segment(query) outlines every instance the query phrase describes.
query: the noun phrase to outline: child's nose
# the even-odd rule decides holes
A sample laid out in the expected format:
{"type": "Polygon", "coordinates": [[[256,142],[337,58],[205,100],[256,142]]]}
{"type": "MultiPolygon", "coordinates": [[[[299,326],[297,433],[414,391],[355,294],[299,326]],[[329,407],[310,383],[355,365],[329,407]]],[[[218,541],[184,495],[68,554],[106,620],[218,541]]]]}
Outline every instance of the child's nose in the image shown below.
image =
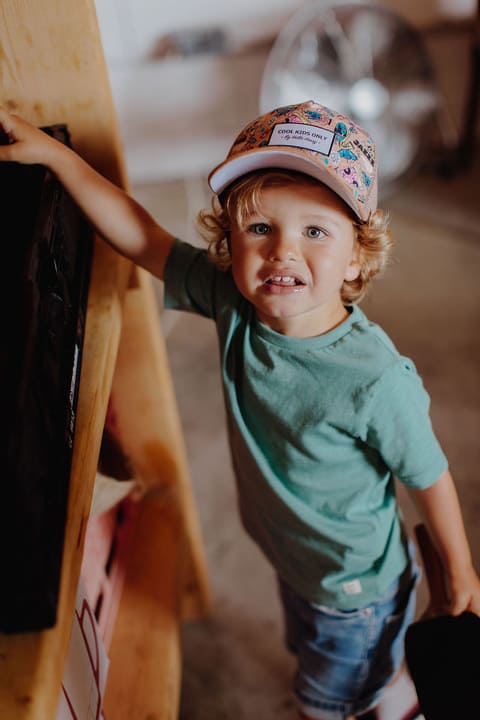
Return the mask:
{"type": "Polygon", "coordinates": [[[292,235],[285,233],[276,233],[271,236],[271,242],[269,248],[269,260],[272,262],[278,262],[290,260],[296,260],[298,256],[298,246],[297,239],[292,235]]]}

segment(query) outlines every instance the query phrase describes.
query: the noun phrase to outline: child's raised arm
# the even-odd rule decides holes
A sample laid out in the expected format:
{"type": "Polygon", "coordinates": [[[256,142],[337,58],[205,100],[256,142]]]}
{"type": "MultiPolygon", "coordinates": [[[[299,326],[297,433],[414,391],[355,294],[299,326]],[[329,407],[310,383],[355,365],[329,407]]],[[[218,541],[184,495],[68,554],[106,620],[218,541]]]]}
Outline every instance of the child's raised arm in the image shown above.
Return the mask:
{"type": "Polygon", "coordinates": [[[166,259],[174,240],[173,236],[159,226],[146,210],[122,190],[99,174],[72,150],[21,118],[10,114],[0,108],[0,125],[9,140],[9,144],[0,146],[0,161],[13,161],[26,164],[38,163],[47,166],[56,176],[84,213],[99,235],[120,253],[162,279],[166,259]]]}
{"type": "Polygon", "coordinates": [[[471,555],[465,531],[457,493],[450,473],[446,470],[433,485],[426,489],[409,491],[419,511],[429,530],[443,563],[450,603],[448,610],[452,614],[457,615],[464,611],[471,611],[480,616],[480,581],[472,563],[471,555]]]}

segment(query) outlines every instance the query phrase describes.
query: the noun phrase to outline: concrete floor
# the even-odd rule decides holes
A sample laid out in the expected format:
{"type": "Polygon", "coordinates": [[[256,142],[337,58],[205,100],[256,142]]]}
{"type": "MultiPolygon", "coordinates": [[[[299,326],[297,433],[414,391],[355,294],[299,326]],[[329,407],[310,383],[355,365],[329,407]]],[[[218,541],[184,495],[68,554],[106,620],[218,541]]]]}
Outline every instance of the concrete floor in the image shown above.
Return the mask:
{"type": "MultiPolygon", "coordinates": [[[[209,321],[170,311],[162,315],[196,497],[202,524],[214,596],[213,613],[208,619],[186,625],[183,632],[184,670],[180,720],[293,720],[296,716],[289,688],[294,663],[283,647],[280,611],[272,570],[240,526],[237,514],[234,482],[227,449],[214,327],[209,321]]],[[[413,358],[432,397],[432,415],[437,434],[449,458],[459,492],[476,565],[480,569],[480,497],[477,475],[480,464],[480,383],[479,378],[480,338],[477,314],[480,297],[480,226],[479,189],[480,162],[470,171],[447,181],[428,171],[413,180],[383,204],[390,208],[397,243],[394,261],[361,306],[371,318],[382,325],[403,353],[413,358]]],[[[135,188],[135,194],[170,230],[190,239],[194,236],[190,221],[196,201],[208,201],[203,184],[192,181],[185,186],[174,183],[135,188]]],[[[412,527],[416,520],[414,510],[400,489],[407,524],[412,527]]],[[[419,610],[425,605],[425,588],[421,586],[419,610]]]]}

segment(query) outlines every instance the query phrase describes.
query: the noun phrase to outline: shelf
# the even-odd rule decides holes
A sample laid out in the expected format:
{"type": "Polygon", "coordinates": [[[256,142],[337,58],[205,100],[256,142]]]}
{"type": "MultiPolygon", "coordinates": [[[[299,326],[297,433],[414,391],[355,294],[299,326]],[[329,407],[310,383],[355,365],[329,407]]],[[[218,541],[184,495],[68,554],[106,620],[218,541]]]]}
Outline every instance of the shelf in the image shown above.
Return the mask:
{"type": "MultiPolygon", "coordinates": [[[[110,718],[118,720],[122,687],[137,687],[139,666],[149,679],[140,696],[163,718],[176,717],[181,669],[178,629],[185,597],[196,612],[204,612],[209,603],[208,586],[199,529],[189,483],[181,432],[150,279],[100,241],[95,241],[89,292],[64,546],[56,627],[35,633],[0,635],[0,716],[13,720],[45,720],[56,715],[81,566],[85,533],[108,401],[113,395],[126,448],[136,472],[150,489],[141,504],[141,519],[133,530],[129,565],[110,651],[112,673],[107,691],[110,718]],[[166,684],[155,683],[151,669],[167,662],[166,684]],[[132,661],[129,643],[143,638],[143,643],[137,646],[144,659],[139,665],[132,661]],[[129,405],[135,401],[134,385],[138,391],[137,402],[151,401],[147,412],[129,405]],[[150,433],[149,448],[145,451],[144,434],[150,433]]],[[[41,4],[31,1],[4,0],[0,12],[0,44],[4,52],[0,104],[38,125],[67,124],[74,148],[99,171],[121,186],[128,187],[119,135],[92,0],[49,0],[41,4]]],[[[130,706],[129,720],[145,717],[141,704],[130,706]]],[[[142,700],[137,692],[134,702],[142,700]]]]}

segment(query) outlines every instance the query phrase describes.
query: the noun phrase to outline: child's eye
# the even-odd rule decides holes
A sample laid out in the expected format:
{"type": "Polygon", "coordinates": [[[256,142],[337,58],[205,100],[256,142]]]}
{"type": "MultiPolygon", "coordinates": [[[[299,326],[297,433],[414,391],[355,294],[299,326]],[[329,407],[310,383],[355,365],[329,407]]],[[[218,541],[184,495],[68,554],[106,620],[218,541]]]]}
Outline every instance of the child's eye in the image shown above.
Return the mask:
{"type": "Polygon", "coordinates": [[[310,226],[306,228],[306,236],[309,238],[314,239],[318,239],[324,237],[326,233],[321,229],[315,226],[310,226]]]}
{"type": "Polygon", "coordinates": [[[270,232],[270,227],[265,223],[254,223],[248,227],[248,231],[253,233],[257,235],[263,235],[268,234],[269,230],[270,232]]]}

